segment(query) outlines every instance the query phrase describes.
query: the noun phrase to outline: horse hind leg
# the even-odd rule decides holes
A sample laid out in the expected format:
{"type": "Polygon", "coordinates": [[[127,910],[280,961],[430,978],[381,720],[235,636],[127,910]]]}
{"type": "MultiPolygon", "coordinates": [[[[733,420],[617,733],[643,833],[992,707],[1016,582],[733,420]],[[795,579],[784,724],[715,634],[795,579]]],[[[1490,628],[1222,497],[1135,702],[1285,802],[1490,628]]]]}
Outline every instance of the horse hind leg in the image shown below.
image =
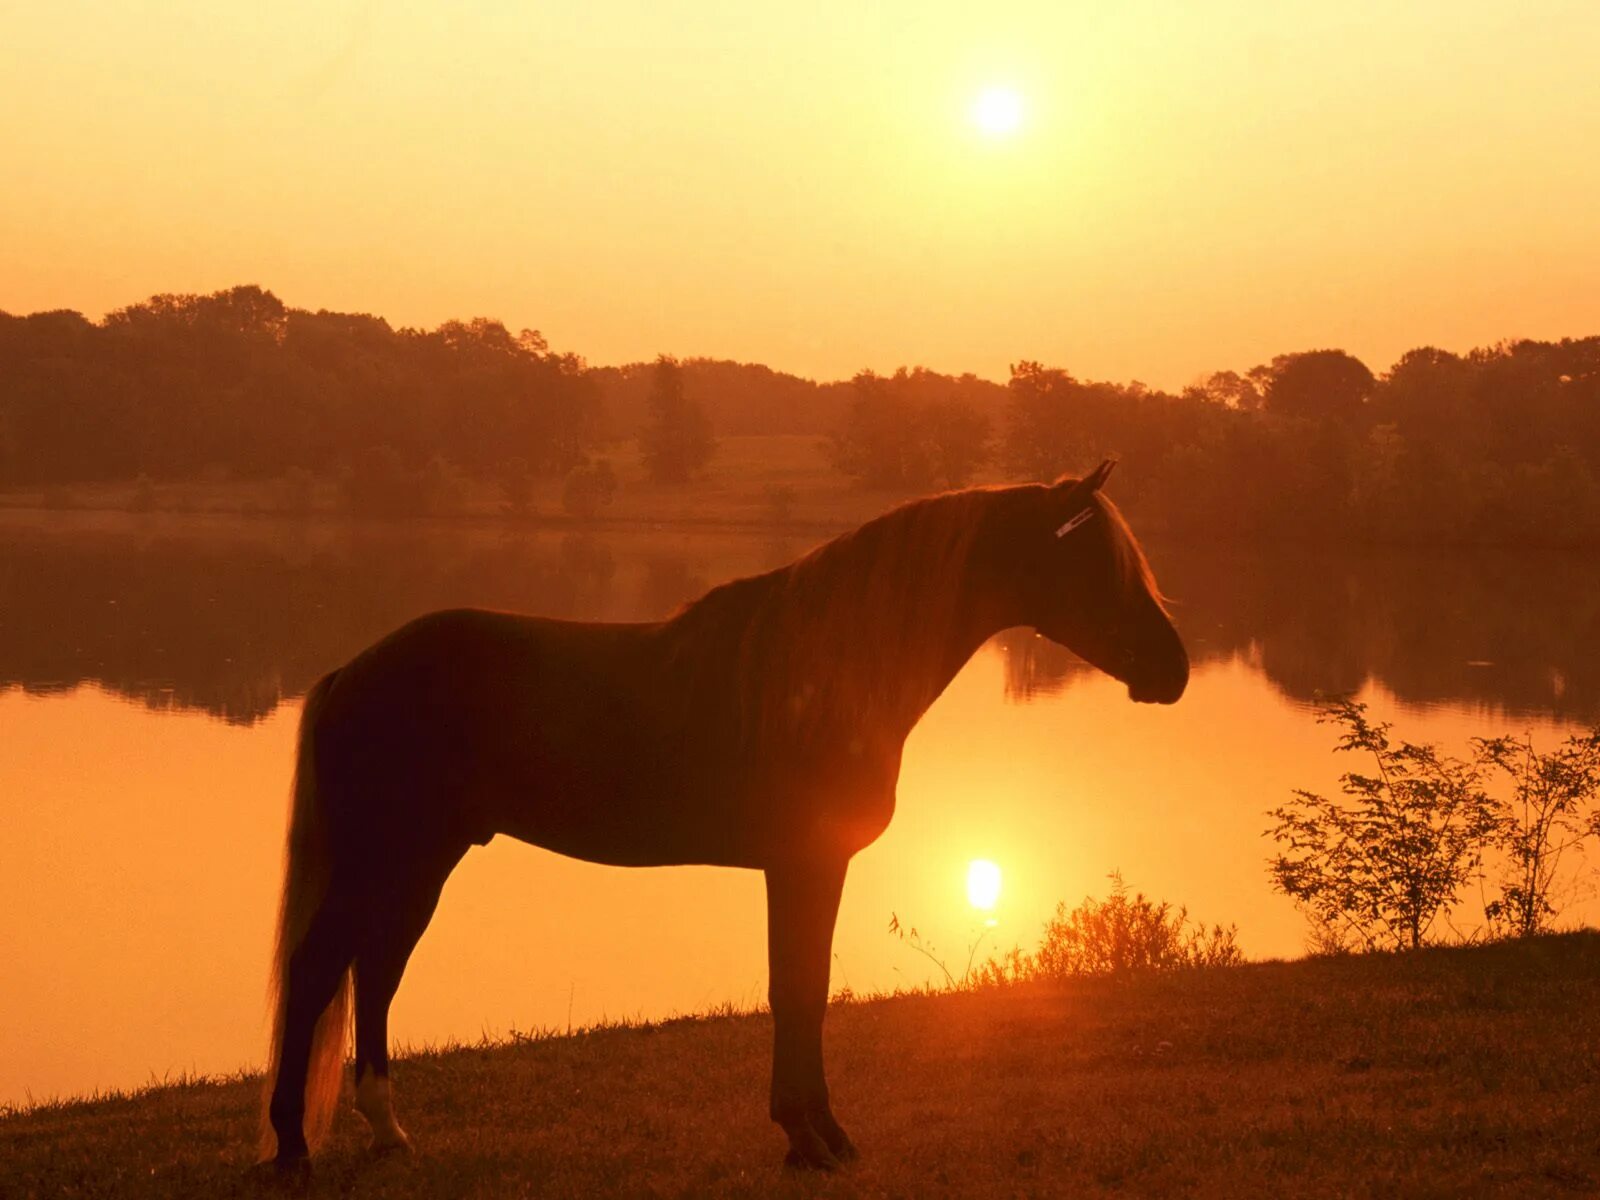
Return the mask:
{"type": "Polygon", "coordinates": [[[388,1012],[410,956],[434,912],[446,877],[460,857],[459,853],[445,865],[437,864],[430,870],[413,872],[404,884],[385,886],[374,893],[385,898],[384,908],[367,912],[355,958],[356,1107],[369,1126],[372,1135],[371,1148],[375,1153],[406,1152],[413,1144],[394,1116],[388,1041],[388,1012]]]}
{"type": "Polygon", "coordinates": [[[275,1165],[281,1171],[304,1168],[310,1149],[308,1140],[317,1141],[326,1126],[339,1085],[343,1061],[348,1012],[347,975],[352,959],[350,906],[334,895],[321,902],[302,940],[289,957],[284,971],[281,1028],[267,1115],[276,1145],[275,1165]],[[308,1098],[312,1129],[307,1128],[308,1098]]]}
{"type": "Polygon", "coordinates": [[[411,1152],[412,1141],[398,1123],[394,1114],[391,1085],[386,1063],[362,1076],[357,1085],[356,1107],[368,1124],[372,1136],[371,1148],[374,1153],[411,1152]]]}

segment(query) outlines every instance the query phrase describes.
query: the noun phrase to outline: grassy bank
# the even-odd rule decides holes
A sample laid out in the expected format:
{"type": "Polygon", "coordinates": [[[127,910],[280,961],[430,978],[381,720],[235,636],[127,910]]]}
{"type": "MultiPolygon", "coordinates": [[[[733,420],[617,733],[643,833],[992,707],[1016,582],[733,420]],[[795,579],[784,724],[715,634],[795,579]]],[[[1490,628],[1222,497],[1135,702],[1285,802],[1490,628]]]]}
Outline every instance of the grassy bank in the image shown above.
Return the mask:
{"type": "MultiPolygon", "coordinates": [[[[503,488],[491,481],[458,478],[458,495],[432,516],[535,525],[670,525],[758,527],[787,526],[830,531],[852,527],[907,498],[903,495],[863,490],[831,467],[822,439],[808,436],[732,436],[719,439],[717,452],[704,478],[682,487],[655,484],[649,479],[636,442],[620,442],[603,454],[613,465],[618,484],[614,499],[589,522],[579,522],[563,509],[561,478],[532,479],[528,507],[521,513],[509,513],[503,488]]],[[[240,480],[216,477],[206,479],[107,482],[0,490],[0,509],[259,516],[346,517],[348,509],[337,479],[314,479],[303,495],[280,480],[240,480]]]]}
{"type": "MultiPolygon", "coordinates": [[[[412,1057],[396,1065],[400,1113],[420,1147],[414,1158],[368,1160],[359,1117],[343,1113],[313,1181],[312,1194],[332,1196],[1086,1196],[1428,1196],[1593,1194],[1600,1186],[1600,934],[1581,933],[1499,946],[1243,967],[1138,980],[907,997],[834,1006],[828,1023],[835,1109],[863,1149],[863,1160],[836,1178],[786,1177],[778,1167],[783,1139],[764,1117],[769,1025],[764,1015],[705,1019],[412,1057]]],[[[256,1086],[248,1081],[161,1089],[131,1098],[59,1106],[0,1117],[0,1196],[219,1196],[256,1192],[240,1175],[250,1159],[256,1086]]]]}

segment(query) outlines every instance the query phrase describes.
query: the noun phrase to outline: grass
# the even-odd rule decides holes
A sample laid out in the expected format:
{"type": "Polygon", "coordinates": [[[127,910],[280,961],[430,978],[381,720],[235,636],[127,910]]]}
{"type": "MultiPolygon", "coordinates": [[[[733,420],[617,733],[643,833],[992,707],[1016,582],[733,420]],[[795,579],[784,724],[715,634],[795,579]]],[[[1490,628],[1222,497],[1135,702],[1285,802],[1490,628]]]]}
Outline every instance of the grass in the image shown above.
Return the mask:
{"type": "MultiPolygon", "coordinates": [[[[760,527],[786,526],[831,531],[852,527],[907,498],[902,495],[862,490],[831,467],[821,437],[797,435],[759,436],[724,436],[704,477],[682,488],[650,483],[635,441],[628,439],[598,452],[612,461],[620,485],[613,503],[601,511],[593,525],[682,525],[760,527]]],[[[0,508],[263,516],[292,515],[281,480],[212,479],[107,482],[0,490],[0,508]]],[[[560,478],[535,479],[529,513],[513,517],[506,513],[503,493],[494,483],[464,479],[461,502],[437,516],[487,519],[535,524],[573,525],[562,509],[560,478]]],[[[311,487],[311,516],[343,516],[345,512],[337,481],[324,477],[311,487]]]]}
{"type": "MultiPolygon", "coordinates": [[[[1556,1196],[1600,1191],[1600,934],[1586,932],[1483,947],[1266,964],[1157,976],[899,997],[836,1005],[829,1014],[828,1043],[836,1111],[863,1149],[863,1159],[838,1177],[786,1176],[778,1166],[783,1139],[765,1118],[769,1023],[763,1014],[714,1017],[414,1055],[396,1064],[397,1105],[420,1150],[410,1158],[369,1159],[359,1118],[343,1112],[313,1178],[312,1195],[365,1197],[564,1196],[800,1197],[1001,1196],[1556,1196]]],[[[0,1196],[247,1196],[257,1084],[241,1080],[157,1088],[134,1096],[55,1105],[0,1117],[0,1196]]]]}

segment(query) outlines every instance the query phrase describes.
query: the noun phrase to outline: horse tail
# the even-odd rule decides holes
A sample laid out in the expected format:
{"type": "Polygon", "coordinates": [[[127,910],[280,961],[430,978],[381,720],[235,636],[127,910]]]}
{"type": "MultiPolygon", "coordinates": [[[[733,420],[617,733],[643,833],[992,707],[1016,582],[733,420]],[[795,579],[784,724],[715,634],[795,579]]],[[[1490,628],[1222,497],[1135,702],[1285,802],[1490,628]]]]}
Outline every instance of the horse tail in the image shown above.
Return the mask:
{"type": "MultiPolygon", "coordinates": [[[[337,671],[325,675],[308,691],[300,719],[285,858],[285,870],[268,998],[273,1020],[260,1122],[260,1149],[263,1160],[276,1154],[276,1137],[269,1119],[269,1106],[282,1051],[288,997],[286,988],[290,958],[301,944],[327,892],[332,873],[332,858],[323,808],[318,792],[314,747],[314,731],[337,671]]],[[[306,1080],[304,1130],[309,1149],[315,1150],[331,1127],[341,1085],[349,1033],[351,998],[351,972],[346,968],[328,1006],[314,1026],[306,1080]]]]}

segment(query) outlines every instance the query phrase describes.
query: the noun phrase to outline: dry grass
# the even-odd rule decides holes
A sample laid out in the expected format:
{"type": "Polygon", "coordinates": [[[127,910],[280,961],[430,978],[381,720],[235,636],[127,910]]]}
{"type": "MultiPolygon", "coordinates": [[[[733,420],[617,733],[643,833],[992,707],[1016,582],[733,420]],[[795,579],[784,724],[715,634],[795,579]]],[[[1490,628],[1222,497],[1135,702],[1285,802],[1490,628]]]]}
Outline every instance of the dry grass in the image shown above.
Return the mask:
{"type": "MultiPolygon", "coordinates": [[[[597,453],[612,460],[619,486],[613,503],[599,512],[599,525],[664,524],[770,527],[777,524],[832,531],[856,525],[907,497],[863,490],[832,469],[821,438],[810,436],[723,436],[704,478],[682,488],[650,483],[635,442],[629,439],[597,453]]],[[[161,480],[144,488],[132,481],[0,490],[0,509],[28,509],[205,514],[284,515],[286,499],[280,480],[161,480]]],[[[572,525],[561,504],[562,479],[535,479],[529,513],[517,518],[506,514],[504,494],[491,482],[465,480],[461,502],[440,516],[572,525]]],[[[311,489],[312,516],[343,516],[345,506],[335,479],[318,479],[311,489]]]]}
{"type": "MultiPolygon", "coordinates": [[[[837,1111],[865,1151],[862,1161],[837,1178],[786,1177],[778,1167],[782,1138],[764,1119],[769,1024],[764,1016],[724,1017],[415,1056],[397,1065],[400,1113],[421,1147],[414,1158],[369,1160],[358,1117],[343,1113],[310,1189],[320,1196],[820,1196],[1530,1196],[1596,1193],[1600,1181],[1600,934],[1583,933],[1490,947],[1260,965],[1136,980],[905,997],[836,1006],[829,1016],[829,1047],[837,1111]]],[[[233,1083],[171,1087],[128,1098],[64,1105],[0,1118],[0,1196],[246,1196],[255,1085],[233,1083]]]]}

